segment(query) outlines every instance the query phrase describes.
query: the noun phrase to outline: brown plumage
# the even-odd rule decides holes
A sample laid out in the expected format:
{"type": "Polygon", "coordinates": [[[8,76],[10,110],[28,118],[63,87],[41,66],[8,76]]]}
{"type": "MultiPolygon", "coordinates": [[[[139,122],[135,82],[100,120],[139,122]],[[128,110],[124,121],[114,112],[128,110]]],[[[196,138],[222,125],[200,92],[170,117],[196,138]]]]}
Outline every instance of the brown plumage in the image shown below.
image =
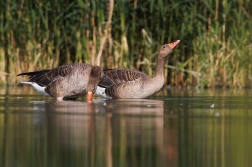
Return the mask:
{"type": "Polygon", "coordinates": [[[82,96],[86,95],[88,92],[88,96],[87,100],[90,101],[92,100],[92,96],[96,89],[96,87],[103,74],[101,68],[98,66],[93,66],[88,64],[80,63],[73,63],[75,64],[64,65],[54,68],[50,70],[42,70],[33,72],[29,72],[18,74],[18,76],[25,75],[29,75],[29,80],[21,83],[31,84],[39,93],[56,98],[57,100],[70,99],[75,99],[82,96]]]}
{"type": "Polygon", "coordinates": [[[176,41],[162,46],[159,51],[158,57],[155,74],[153,77],[149,77],[149,76],[141,72],[136,70],[120,68],[104,70],[104,76],[99,83],[97,89],[96,94],[103,97],[107,98],[118,99],[143,98],[148,98],[152,96],[162,89],[164,82],[164,65],[166,61],[169,56],[173,51],[173,49],[177,46],[180,41],[178,40],[176,41]]]}

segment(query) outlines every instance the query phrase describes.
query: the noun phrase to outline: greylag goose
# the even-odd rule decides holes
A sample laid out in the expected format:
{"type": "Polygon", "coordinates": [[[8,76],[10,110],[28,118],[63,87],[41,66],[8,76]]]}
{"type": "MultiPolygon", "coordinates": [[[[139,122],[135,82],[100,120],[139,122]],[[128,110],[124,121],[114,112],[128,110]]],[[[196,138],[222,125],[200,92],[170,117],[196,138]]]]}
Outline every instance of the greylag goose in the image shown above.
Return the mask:
{"type": "Polygon", "coordinates": [[[175,47],[179,44],[180,40],[167,44],[163,45],[160,49],[158,55],[158,59],[157,61],[155,75],[151,77],[141,72],[136,70],[119,68],[103,70],[104,76],[98,84],[97,89],[95,93],[96,94],[105,98],[112,99],[125,99],[144,98],[148,98],[152,96],[162,89],[164,82],[164,65],[167,59],[172,52],[175,47]]]}
{"type": "Polygon", "coordinates": [[[97,85],[103,74],[101,68],[98,66],[93,66],[88,64],[80,63],[73,63],[75,64],[64,65],[48,70],[42,70],[33,72],[29,72],[18,74],[18,76],[25,75],[29,76],[29,81],[22,81],[21,83],[25,84],[29,84],[33,86],[36,91],[43,95],[53,97],[58,100],[69,99],[75,99],[79,97],[83,96],[87,94],[87,101],[90,102],[92,101],[92,97],[96,89],[97,85]]]}

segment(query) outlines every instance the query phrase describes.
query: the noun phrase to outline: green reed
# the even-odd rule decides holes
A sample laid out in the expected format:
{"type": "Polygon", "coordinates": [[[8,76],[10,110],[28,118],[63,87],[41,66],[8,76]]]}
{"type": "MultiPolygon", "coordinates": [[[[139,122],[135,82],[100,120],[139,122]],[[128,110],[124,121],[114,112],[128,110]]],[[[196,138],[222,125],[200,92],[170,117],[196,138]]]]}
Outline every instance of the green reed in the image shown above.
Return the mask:
{"type": "Polygon", "coordinates": [[[15,75],[21,72],[44,69],[78,61],[93,64],[100,64],[104,69],[117,67],[138,69],[150,75],[154,72],[158,51],[161,45],[180,39],[181,41],[173,56],[169,59],[165,71],[167,84],[178,86],[212,87],[216,86],[227,87],[237,87],[251,86],[251,72],[250,67],[252,66],[251,55],[252,42],[250,37],[252,25],[251,19],[252,3],[248,0],[238,1],[216,0],[186,1],[142,0],[124,1],[104,0],[100,1],[78,0],[73,1],[67,0],[44,1],[40,0],[28,0],[24,1],[10,0],[1,1],[0,20],[0,82],[4,84],[13,84],[18,83],[20,79],[15,75]],[[97,59],[101,55],[101,60],[97,59]]]}

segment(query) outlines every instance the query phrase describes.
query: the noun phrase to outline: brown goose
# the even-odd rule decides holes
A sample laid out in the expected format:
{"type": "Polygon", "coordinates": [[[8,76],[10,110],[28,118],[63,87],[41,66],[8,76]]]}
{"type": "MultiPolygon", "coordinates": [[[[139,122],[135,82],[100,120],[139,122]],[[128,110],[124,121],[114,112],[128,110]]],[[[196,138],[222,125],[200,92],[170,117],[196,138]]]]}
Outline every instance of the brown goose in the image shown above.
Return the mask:
{"type": "Polygon", "coordinates": [[[155,74],[152,78],[143,73],[136,70],[119,68],[115,69],[109,69],[103,71],[105,75],[104,76],[99,83],[97,87],[96,94],[105,98],[114,99],[123,99],[144,98],[148,98],[153,95],[160,91],[164,84],[164,65],[168,57],[173,51],[174,48],[179,44],[180,40],[176,41],[162,46],[159,51],[155,74]]]}
{"type": "Polygon", "coordinates": [[[103,74],[101,68],[98,66],[93,66],[88,64],[80,63],[73,63],[75,64],[64,65],[48,70],[34,71],[36,72],[29,72],[18,74],[18,76],[25,75],[29,75],[29,80],[20,83],[28,84],[32,85],[36,91],[43,95],[48,96],[54,97],[58,100],[69,99],[75,99],[82,96],[88,94],[87,99],[88,102],[91,102],[94,91],[95,92],[97,85],[103,74]]]}

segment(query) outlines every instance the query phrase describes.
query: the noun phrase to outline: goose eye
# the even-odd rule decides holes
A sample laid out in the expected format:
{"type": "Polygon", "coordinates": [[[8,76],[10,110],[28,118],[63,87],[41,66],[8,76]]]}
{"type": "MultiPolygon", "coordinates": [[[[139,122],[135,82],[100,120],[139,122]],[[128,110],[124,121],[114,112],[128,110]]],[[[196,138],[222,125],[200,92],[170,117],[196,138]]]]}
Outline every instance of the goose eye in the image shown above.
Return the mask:
{"type": "Polygon", "coordinates": [[[166,44],[165,46],[164,44],[163,49],[166,48],[166,44]]]}

